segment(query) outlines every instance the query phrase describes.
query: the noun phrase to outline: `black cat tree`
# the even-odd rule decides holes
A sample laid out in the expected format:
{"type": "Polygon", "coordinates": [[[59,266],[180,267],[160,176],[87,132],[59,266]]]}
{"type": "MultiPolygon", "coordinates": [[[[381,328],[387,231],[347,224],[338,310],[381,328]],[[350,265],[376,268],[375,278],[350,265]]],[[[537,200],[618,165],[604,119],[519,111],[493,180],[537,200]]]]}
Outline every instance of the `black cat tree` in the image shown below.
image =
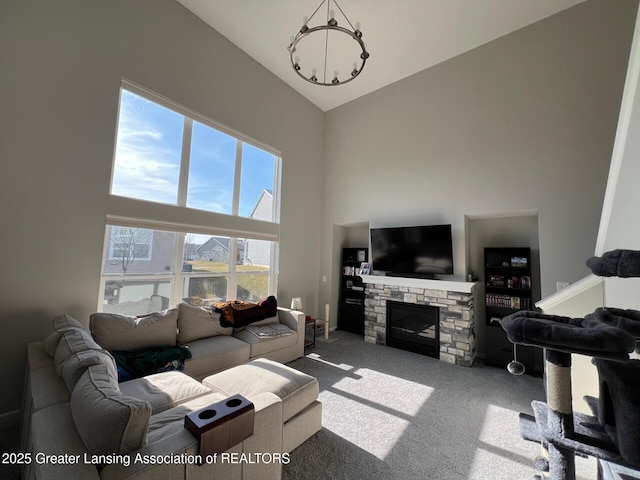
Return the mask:
{"type": "MultiPolygon", "coordinates": [[[[520,413],[520,429],[522,438],[542,444],[545,454],[534,462],[544,477],[554,480],[575,480],[575,454],[587,455],[640,472],[640,360],[631,360],[628,355],[635,350],[640,339],[640,311],[603,307],[582,318],[572,318],[529,311],[521,311],[503,318],[502,325],[511,343],[542,347],[545,353],[546,402],[532,401],[534,416],[520,413]],[[571,353],[591,356],[598,370],[600,389],[599,398],[586,398],[595,415],[586,415],[572,411],[571,374],[571,353]]],[[[614,250],[588,260],[587,264],[596,276],[640,277],[640,251],[626,250],[614,250]]]]}

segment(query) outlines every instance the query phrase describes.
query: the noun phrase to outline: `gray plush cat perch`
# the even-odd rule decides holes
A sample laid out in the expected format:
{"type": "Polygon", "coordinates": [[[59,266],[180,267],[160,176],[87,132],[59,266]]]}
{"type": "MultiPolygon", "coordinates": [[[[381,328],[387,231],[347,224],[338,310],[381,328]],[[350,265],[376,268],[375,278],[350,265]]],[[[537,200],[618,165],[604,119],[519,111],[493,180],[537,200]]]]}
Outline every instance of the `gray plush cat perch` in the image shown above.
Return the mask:
{"type": "MultiPolygon", "coordinates": [[[[547,402],[532,401],[534,415],[520,414],[521,437],[539,443],[548,450],[548,460],[541,458],[536,461],[536,466],[549,474],[551,480],[575,480],[575,453],[583,454],[634,469],[640,469],[640,360],[629,360],[629,354],[635,350],[640,336],[640,311],[609,308],[600,308],[583,318],[573,318],[543,314],[531,311],[521,311],[503,318],[502,325],[511,343],[544,347],[547,402]],[[594,417],[572,412],[571,375],[571,353],[591,356],[599,374],[600,394],[598,399],[587,399],[595,411],[594,417]]],[[[597,276],[640,277],[640,251],[626,250],[616,250],[588,259],[587,265],[597,276]]]]}

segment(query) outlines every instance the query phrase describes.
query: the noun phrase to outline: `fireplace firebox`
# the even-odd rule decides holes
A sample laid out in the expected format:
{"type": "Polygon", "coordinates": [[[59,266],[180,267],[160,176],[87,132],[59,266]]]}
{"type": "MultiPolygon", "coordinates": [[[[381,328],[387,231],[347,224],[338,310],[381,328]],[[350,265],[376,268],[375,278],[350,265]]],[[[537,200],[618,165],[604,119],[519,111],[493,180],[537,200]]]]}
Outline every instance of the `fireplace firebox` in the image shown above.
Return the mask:
{"type": "Polygon", "coordinates": [[[386,344],[389,346],[425,355],[435,358],[439,358],[439,308],[434,306],[399,302],[387,301],[387,330],[386,344]]]}

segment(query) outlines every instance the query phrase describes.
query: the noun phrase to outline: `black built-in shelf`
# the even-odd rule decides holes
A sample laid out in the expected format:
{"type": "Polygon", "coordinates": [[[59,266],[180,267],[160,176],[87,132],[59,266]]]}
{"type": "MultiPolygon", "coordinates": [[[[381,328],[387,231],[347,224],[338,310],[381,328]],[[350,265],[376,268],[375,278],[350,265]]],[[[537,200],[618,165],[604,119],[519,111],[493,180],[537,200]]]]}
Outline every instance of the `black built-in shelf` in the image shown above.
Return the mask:
{"type": "Polygon", "coordinates": [[[368,262],[368,250],[365,246],[360,248],[343,248],[342,255],[340,277],[340,289],[338,315],[338,329],[362,335],[364,335],[364,302],[365,294],[363,281],[359,274],[360,268],[362,262],[368,262]]]}
{"type": "MultiPolygon", "coordinates": [[[[513,359],[514,349],[513,345],[508,339],[505,332],[500,325],[502,318],[521,310],[533,310],[532,283],[531,252],[529,247],[486,247],[484,251],[484,277],[486,322],[485,335],[485,363],[492,366],[505,367],[513,359]]],[[[527,373],[535,375],[542,373],[542,353],[541,348],[517,345],[517,359],[524,364],[527,373]]]]}

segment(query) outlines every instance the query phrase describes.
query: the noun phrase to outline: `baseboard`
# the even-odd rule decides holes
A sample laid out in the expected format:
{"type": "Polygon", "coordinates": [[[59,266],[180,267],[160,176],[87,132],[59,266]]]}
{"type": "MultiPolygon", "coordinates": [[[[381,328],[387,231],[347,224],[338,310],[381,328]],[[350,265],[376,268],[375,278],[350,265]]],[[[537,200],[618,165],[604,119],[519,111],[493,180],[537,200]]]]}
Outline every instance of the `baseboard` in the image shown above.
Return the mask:
{"type": "Polygon", "coordinates": [[[7,412],[0,414],[0,430],[2,430],[17,426],[19,425],[20,417],[20,410],[14,410],[7,412]]]}

